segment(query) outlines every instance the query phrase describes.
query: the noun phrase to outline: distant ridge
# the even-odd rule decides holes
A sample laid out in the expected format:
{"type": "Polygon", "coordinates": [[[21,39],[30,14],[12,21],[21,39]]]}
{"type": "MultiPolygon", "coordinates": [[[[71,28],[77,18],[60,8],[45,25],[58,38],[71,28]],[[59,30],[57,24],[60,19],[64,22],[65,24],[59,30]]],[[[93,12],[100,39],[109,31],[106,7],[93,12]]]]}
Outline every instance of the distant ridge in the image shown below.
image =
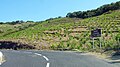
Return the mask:
{"type": "Polygon", "coordinates": [[[84,11],[81,11],[70,13],[67,14],[66,17],[73,18],[87,18],[97,16],[104,14],[104,13],[109,11],[116,10],[120,9],[120,1],[118,1],[118,2],[104,5],[96,9],[84,11]]]}

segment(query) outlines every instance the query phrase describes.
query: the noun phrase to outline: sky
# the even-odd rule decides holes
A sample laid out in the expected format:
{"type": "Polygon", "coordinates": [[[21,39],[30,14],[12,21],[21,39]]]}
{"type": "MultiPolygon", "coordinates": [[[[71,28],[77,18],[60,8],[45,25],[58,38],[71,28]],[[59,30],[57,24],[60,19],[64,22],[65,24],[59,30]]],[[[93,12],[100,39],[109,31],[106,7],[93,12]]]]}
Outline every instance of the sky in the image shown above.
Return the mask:
{"type": "Polygon", "coordinates": [[[42,21],[47,19],[56,17],[60,16],[65,17],[67,13],[77,11],[84,11],[88,10],[95,9],[105,4],[111,4],[109,3],[120,1],[120,0],[0,0],[0,22],[3,22],[14,21],[18,20],[29,21],[27,20],[32,21],[42,21]]]}

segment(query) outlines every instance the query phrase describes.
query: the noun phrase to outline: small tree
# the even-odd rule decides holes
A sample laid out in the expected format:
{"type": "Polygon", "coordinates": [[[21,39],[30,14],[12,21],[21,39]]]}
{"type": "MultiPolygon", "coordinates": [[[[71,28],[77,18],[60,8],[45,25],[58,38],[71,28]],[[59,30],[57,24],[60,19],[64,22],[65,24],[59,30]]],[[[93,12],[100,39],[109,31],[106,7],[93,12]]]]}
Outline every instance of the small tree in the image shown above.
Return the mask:
{"type": "Polygon", "coordinates": [[[116,41],[120,41],[120,33],[116,35],[116,41]]]}

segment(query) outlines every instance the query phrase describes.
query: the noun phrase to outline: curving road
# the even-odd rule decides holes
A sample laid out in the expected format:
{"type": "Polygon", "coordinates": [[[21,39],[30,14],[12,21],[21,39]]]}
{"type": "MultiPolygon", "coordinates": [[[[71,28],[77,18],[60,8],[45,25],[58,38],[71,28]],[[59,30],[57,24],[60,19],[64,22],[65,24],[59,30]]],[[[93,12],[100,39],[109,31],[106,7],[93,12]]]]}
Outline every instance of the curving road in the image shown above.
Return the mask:
{"type": "Polygon", "coordinates": [[[52,51],[22,51],[6,50],[2,50],[3,54],[4,53],[6,60],[7,61],[3,63],[0,67],[120,67],[120,66],[115,64],[109,63],[103,60],[98,59],[93,56],[82,54],[84,53],[68,52],[52,51]]]}

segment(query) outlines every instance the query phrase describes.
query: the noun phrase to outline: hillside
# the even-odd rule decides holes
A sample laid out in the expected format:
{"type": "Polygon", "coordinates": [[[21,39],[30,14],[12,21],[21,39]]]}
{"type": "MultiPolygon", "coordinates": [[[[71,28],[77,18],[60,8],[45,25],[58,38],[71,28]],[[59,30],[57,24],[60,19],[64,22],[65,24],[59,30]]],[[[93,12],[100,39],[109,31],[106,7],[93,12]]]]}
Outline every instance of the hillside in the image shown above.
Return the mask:
{"type": "Polygon", "coordinates": [[[18,23],[12,22],[14,23],[10,22],[12,23],[8,22],[10,23],[1,23],[0,26],[0,36],[4,36],[18,31],[23,30],[27,28],[35,25],[35,23],[29,22],[18,23]]]}
{"type": "MultiPolygon", "coordinates": [[[[102,47],[104,50],[109,48],[110,49],[116,49],[120,47],[116,47],[118,42],[118,39],[117,41],[116,37],[120,32],[120,10],[116,10],[114,11],[110,11],[99,16],[95,17],[87,18],[87,19],[69,18],[59,18],[51,20],[44,21],[39,23],[36,23],[36,25],[23,30],[14,32],[15,33],[8,34],[4,36],[0,36],[0,40],[3,41],[11,41],[29,45],[36,48],[37,49],[66,49],[71,50],[75,49],[82,50],[91,50],[92,48],[92,39],[91,41],[90,36],[91,30],[92,30],[96,28],[101,28],[102,30],[102,37],[100,38],[102,46],[102,47]]],[[[98,37],[95,41],[95,47],[99,49],[99,40],[98,37]]]]}
{"type": "Polygon", "coordinates": [[[85,11],[77,11],[72,13],[68,13],[66,16],[66,17],[73,18],[86,18],[98,16],[103,14],[109,11],[119,10],[120,8],[120,1],[118,1],[118,2],[104,5],[96,9],[89,10],[85,11]]]}

